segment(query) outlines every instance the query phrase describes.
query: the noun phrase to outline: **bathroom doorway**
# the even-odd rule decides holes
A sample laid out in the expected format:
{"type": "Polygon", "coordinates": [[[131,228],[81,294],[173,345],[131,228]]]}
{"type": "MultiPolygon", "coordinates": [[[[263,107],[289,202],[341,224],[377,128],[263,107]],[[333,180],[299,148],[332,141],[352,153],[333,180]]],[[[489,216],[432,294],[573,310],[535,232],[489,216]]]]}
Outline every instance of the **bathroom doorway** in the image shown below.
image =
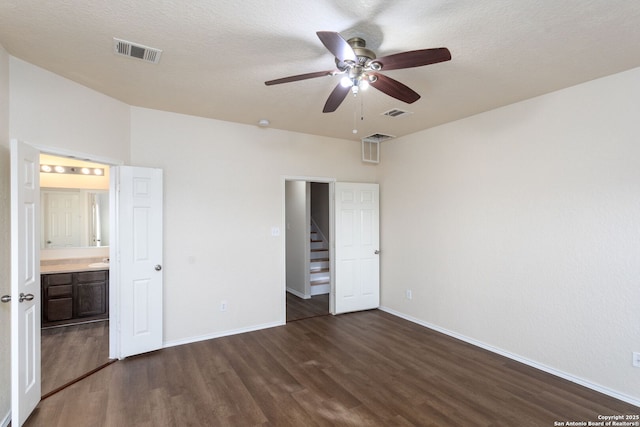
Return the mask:
{"type": "Polygon", "coordinates": [[[110,234],[109,225],[109,165],[46,154],[40,154],[41,225],[40,248],[42,289],[41,294],[41,374],[42,396],[46,396],[109,363],[109,283],[108,279],[110,234]]]}

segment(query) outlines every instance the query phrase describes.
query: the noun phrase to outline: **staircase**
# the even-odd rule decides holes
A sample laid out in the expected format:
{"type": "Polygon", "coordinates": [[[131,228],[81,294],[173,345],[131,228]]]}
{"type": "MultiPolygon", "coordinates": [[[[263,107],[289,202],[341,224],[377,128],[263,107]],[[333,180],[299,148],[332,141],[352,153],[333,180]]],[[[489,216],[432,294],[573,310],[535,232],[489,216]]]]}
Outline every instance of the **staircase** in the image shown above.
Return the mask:
{"type": "Polygon", "coordinates": [[[312,221],[310,236],[311,240],[310,249],[310,280],[311,296],[330,293],[330,280],[329,247],[328,242],[324,240],[322,234],[312,221]]]}

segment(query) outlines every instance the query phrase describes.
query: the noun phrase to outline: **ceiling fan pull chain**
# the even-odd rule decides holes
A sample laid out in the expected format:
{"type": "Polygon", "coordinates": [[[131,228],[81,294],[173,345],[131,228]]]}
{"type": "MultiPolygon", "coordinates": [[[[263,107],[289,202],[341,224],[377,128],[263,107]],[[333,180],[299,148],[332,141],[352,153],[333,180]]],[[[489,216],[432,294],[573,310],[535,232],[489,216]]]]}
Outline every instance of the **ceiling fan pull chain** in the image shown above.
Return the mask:
{"type": "Polygon", "coordinates": [[[357,112],[358,106],[357,101],[354,105],[354,113],[353,118],[354,122],[353,131],[352,129],[353,134],[357,134],[358,133],[357,126],[357,112]]]}

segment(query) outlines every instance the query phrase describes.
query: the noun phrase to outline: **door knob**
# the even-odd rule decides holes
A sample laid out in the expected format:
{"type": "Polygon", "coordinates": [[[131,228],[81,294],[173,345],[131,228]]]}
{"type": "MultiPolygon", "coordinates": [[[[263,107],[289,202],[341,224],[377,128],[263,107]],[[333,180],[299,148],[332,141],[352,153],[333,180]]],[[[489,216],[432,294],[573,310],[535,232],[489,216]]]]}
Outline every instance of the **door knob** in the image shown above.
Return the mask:
{"type": "Polygon", "coordinates": [[[158,264],[159,265],[155,265],[155,267],[154,267],[156,271],[160,271],[162,270],[162,266],[158,264]]]}
{"type": "Polygon", "coordinates": [[[380,250],[375,250],[374,253],[375,254],[377,255],[380,254],[380,250]]]}
{"type": "Polygon", "coordinates": [[[4,303],[9,303],[11,300],[11,296],[9,295],[3,295],[0,299],[1,302],[4,303]]]}
{"type": "Polygon", "coordinates": [[[18,300],[20,303],[26,300],[27,301],[31,301],[34,299],[34,295],[32,294],[28,294],[20,293],[19,298],[19,300],[18,300]]]}

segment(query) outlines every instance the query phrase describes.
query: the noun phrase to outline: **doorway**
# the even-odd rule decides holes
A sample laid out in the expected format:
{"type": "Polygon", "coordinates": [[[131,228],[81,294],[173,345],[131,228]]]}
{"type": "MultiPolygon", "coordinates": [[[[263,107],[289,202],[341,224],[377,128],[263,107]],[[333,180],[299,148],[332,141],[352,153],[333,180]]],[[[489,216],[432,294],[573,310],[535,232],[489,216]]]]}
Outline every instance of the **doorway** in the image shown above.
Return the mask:
{"type": "Polygon", "coordinates": [[[334,180],[306,178],[285,179],[285,222],[286,226],[285,237],[286,306],[286,322],[300,320],[330,314],[333,277],[332,266],[332,229],[330,188],[334,180]]]}
{"type": "Polygon", "coordinates": [[[97,276],[84,283],[71,282],[49,287],[42,292],[41,331],[41,379],[42,395],[46,396],[86,375],[109,362],[109,324],[108,283],[110,231],[109,226],[109,193],[110,189],[109,168],[107,164],[77,160],[75,156],[67,157],[41,153],[40,158],[41,229],[40,244],[41,274],[44,283],[50,279],[57,280],[64,275],[74,278],[73,273],[56,273],[64,263],[74,264],[104,263],[101,269],[82,274],[97,276]]]}

